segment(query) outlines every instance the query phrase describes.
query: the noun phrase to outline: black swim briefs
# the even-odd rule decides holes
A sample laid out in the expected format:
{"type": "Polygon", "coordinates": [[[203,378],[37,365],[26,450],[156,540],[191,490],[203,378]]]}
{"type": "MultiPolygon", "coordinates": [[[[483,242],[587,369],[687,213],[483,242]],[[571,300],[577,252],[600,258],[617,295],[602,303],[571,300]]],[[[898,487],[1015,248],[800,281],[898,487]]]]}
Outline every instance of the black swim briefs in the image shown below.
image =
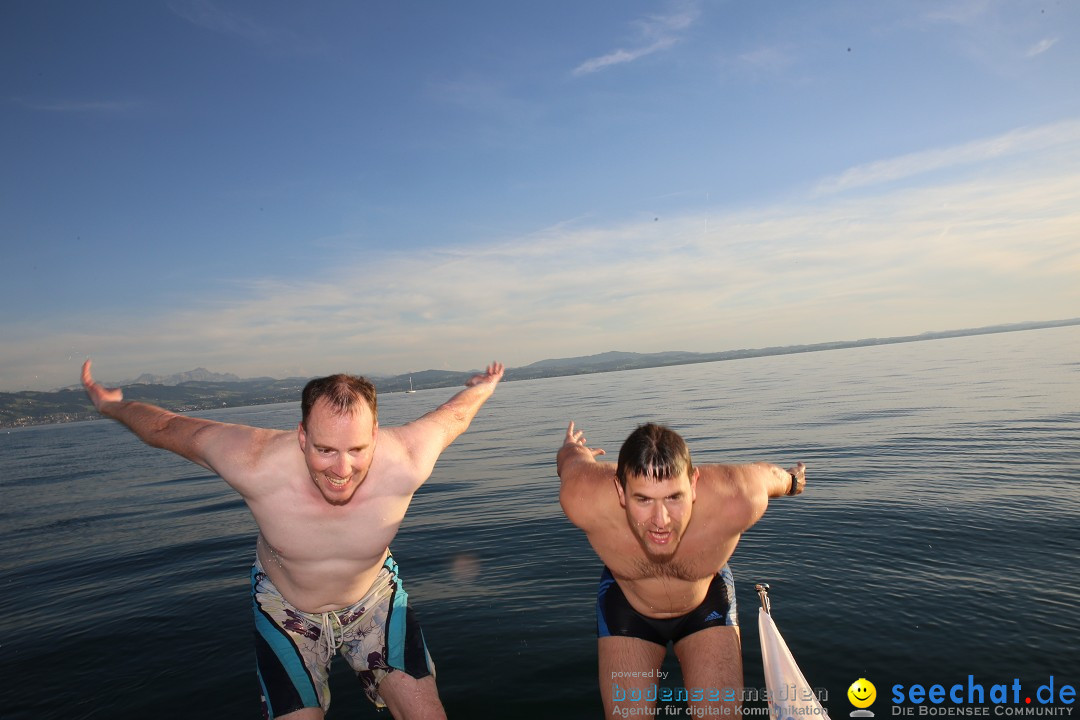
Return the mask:
{"type": "Polygon", "coordinates": [[[665,646],[670,642],[676,642],[689,635],[710,627],[719,626],[737,626],[737,610],[733,578],[729,568],[726,564],[713,578],[705,598],[698,607],[682,616],[664,619],[651,618],[640,613],[631,606],[607,567],[603,569],[597,600],[597,627],[598,637],[619,636],[634,637],[665,646]]]}

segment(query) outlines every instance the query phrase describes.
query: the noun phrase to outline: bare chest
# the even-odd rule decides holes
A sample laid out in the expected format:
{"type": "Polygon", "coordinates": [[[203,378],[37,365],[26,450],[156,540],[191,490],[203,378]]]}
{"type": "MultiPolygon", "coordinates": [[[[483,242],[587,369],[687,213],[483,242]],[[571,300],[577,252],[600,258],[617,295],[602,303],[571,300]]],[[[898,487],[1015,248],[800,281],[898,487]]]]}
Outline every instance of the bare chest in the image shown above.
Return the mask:
{"type": "Polygon", "coordinates": [[[707,542],[703,538],[687,537],[683,539],[674,555],[662,561],[655,560],[646,555],[640,543],[630,530],[605,537],[589,538],[596,552],[615,576],[634,581],[652,579],[671,579],[689,582],[712,578],[729,559],[738,541],[738,536],[707,542]]]}
{"type": "Polygon", "coordinates": [[[593,546],[615,578],[631,606],[647,616],[660,618],[681,616],[702,604],[715,575],[724,567],[739,537],[717,543],[706,543],[690,537],[684,538],[674,556],[662,561],[655,560],[646,555],[635,537],[628,531],[614,538],[606,538],[607,542],[598,542],[590,537],[593,546]]]}
{"type": "Polygon", "coordinates": [[[350,502],[342,506],[335,506],[294,488],[285,488],[248,503],[265,543],[274,551],[275,561],[307,564],[339,563],[377,563],[395,535],[409,505],[410,497],[357,492],[350,502]]]}

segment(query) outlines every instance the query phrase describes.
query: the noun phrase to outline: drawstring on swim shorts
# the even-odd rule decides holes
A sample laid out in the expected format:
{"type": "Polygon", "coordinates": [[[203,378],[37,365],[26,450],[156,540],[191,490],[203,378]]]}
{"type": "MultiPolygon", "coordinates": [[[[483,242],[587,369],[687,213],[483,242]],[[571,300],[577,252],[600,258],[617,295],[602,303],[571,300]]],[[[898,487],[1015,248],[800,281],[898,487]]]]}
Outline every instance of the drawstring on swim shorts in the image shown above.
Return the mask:
{"type": "Polygon", "coordinates": [[[327,640],[328,657],[332,659],[338,648],[341,647],[344,641],[344,631],[340,619],[335,611],[329,611],[322,614],[322,631],[327,640]],[[337,632],[335,632],[330,617],[337,626],[337,632]]]}

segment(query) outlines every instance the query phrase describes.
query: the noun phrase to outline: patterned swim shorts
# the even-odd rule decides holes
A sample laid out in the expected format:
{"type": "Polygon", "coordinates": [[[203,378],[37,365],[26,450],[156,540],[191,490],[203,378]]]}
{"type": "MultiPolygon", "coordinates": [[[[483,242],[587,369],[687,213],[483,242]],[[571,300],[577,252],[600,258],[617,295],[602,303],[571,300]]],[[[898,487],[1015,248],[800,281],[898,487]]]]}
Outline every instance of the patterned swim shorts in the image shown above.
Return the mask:
{"type": "Polygon", "coordinates": [[[386,706],[378,692],[379,683],[391,671],[400,669],[416,679],[434,675],[434,666],[428,653],[420,627],[399,577],[396,563],[389,554],[367,595],[352,606],[340,610],[318,614],[306,613],[291,606],[272,583],[257,558],[251,572],[252,595],[256,632],[256,655],[263,702],[263,717],[270,718],[308,707],[321,707],[325,713],[330,705],[329,676],[330,662],[338,651],[344,656],[363,685],[367,697],[379,708],[386,706]]]}

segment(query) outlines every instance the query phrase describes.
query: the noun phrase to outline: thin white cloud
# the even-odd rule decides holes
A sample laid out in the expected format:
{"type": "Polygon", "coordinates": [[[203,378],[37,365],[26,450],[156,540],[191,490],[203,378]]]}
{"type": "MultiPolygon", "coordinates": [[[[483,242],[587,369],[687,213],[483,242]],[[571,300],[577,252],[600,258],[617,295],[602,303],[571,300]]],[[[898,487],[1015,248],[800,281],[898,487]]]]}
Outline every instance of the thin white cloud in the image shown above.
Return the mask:
{"type": "Polygon", "coordinates": [[[1027,57],[1034,57],[1042,54],[1046,52],[1058,42],[1058,38],[1045,38],[1031,47],[1026,53],[1027,57]]]}
{"type": "Polygon", "coordinates": [[[638,45],[629,49],[621,48],[597,57],[586,60],[576,67],[571,73],[576,76],[590,74],[612,66],[630,63],[673,46],[681,40],[680,34],[690,28],[698,17],[695,9],[687,7],[671,14],[650,16],[634,21],[641,38],[638,45]]]}
{"type": "Polygon", "coordinates": [[[573,75],[583,75],[595,72],[614,65],[629,63],[672,46],[676,42],[676,38],[669,37],[660,39],[648,46],[631,50],[618,49],[608,54],[585,61],[573,70],[573,75]]]}
{"type": "Polygon", "coordinates": [[[1020,129],[994,137],[946,148],[923,151],[855,167],[835,176],[826,178],[818,184],[817,191],[822,194],[835,193],[909,178],[934,171],[945,170],[989,160],[1045,150],[1052,147],[1080,142],[1080,121],[1073,120],[1047,126],[1020,129]]]}

